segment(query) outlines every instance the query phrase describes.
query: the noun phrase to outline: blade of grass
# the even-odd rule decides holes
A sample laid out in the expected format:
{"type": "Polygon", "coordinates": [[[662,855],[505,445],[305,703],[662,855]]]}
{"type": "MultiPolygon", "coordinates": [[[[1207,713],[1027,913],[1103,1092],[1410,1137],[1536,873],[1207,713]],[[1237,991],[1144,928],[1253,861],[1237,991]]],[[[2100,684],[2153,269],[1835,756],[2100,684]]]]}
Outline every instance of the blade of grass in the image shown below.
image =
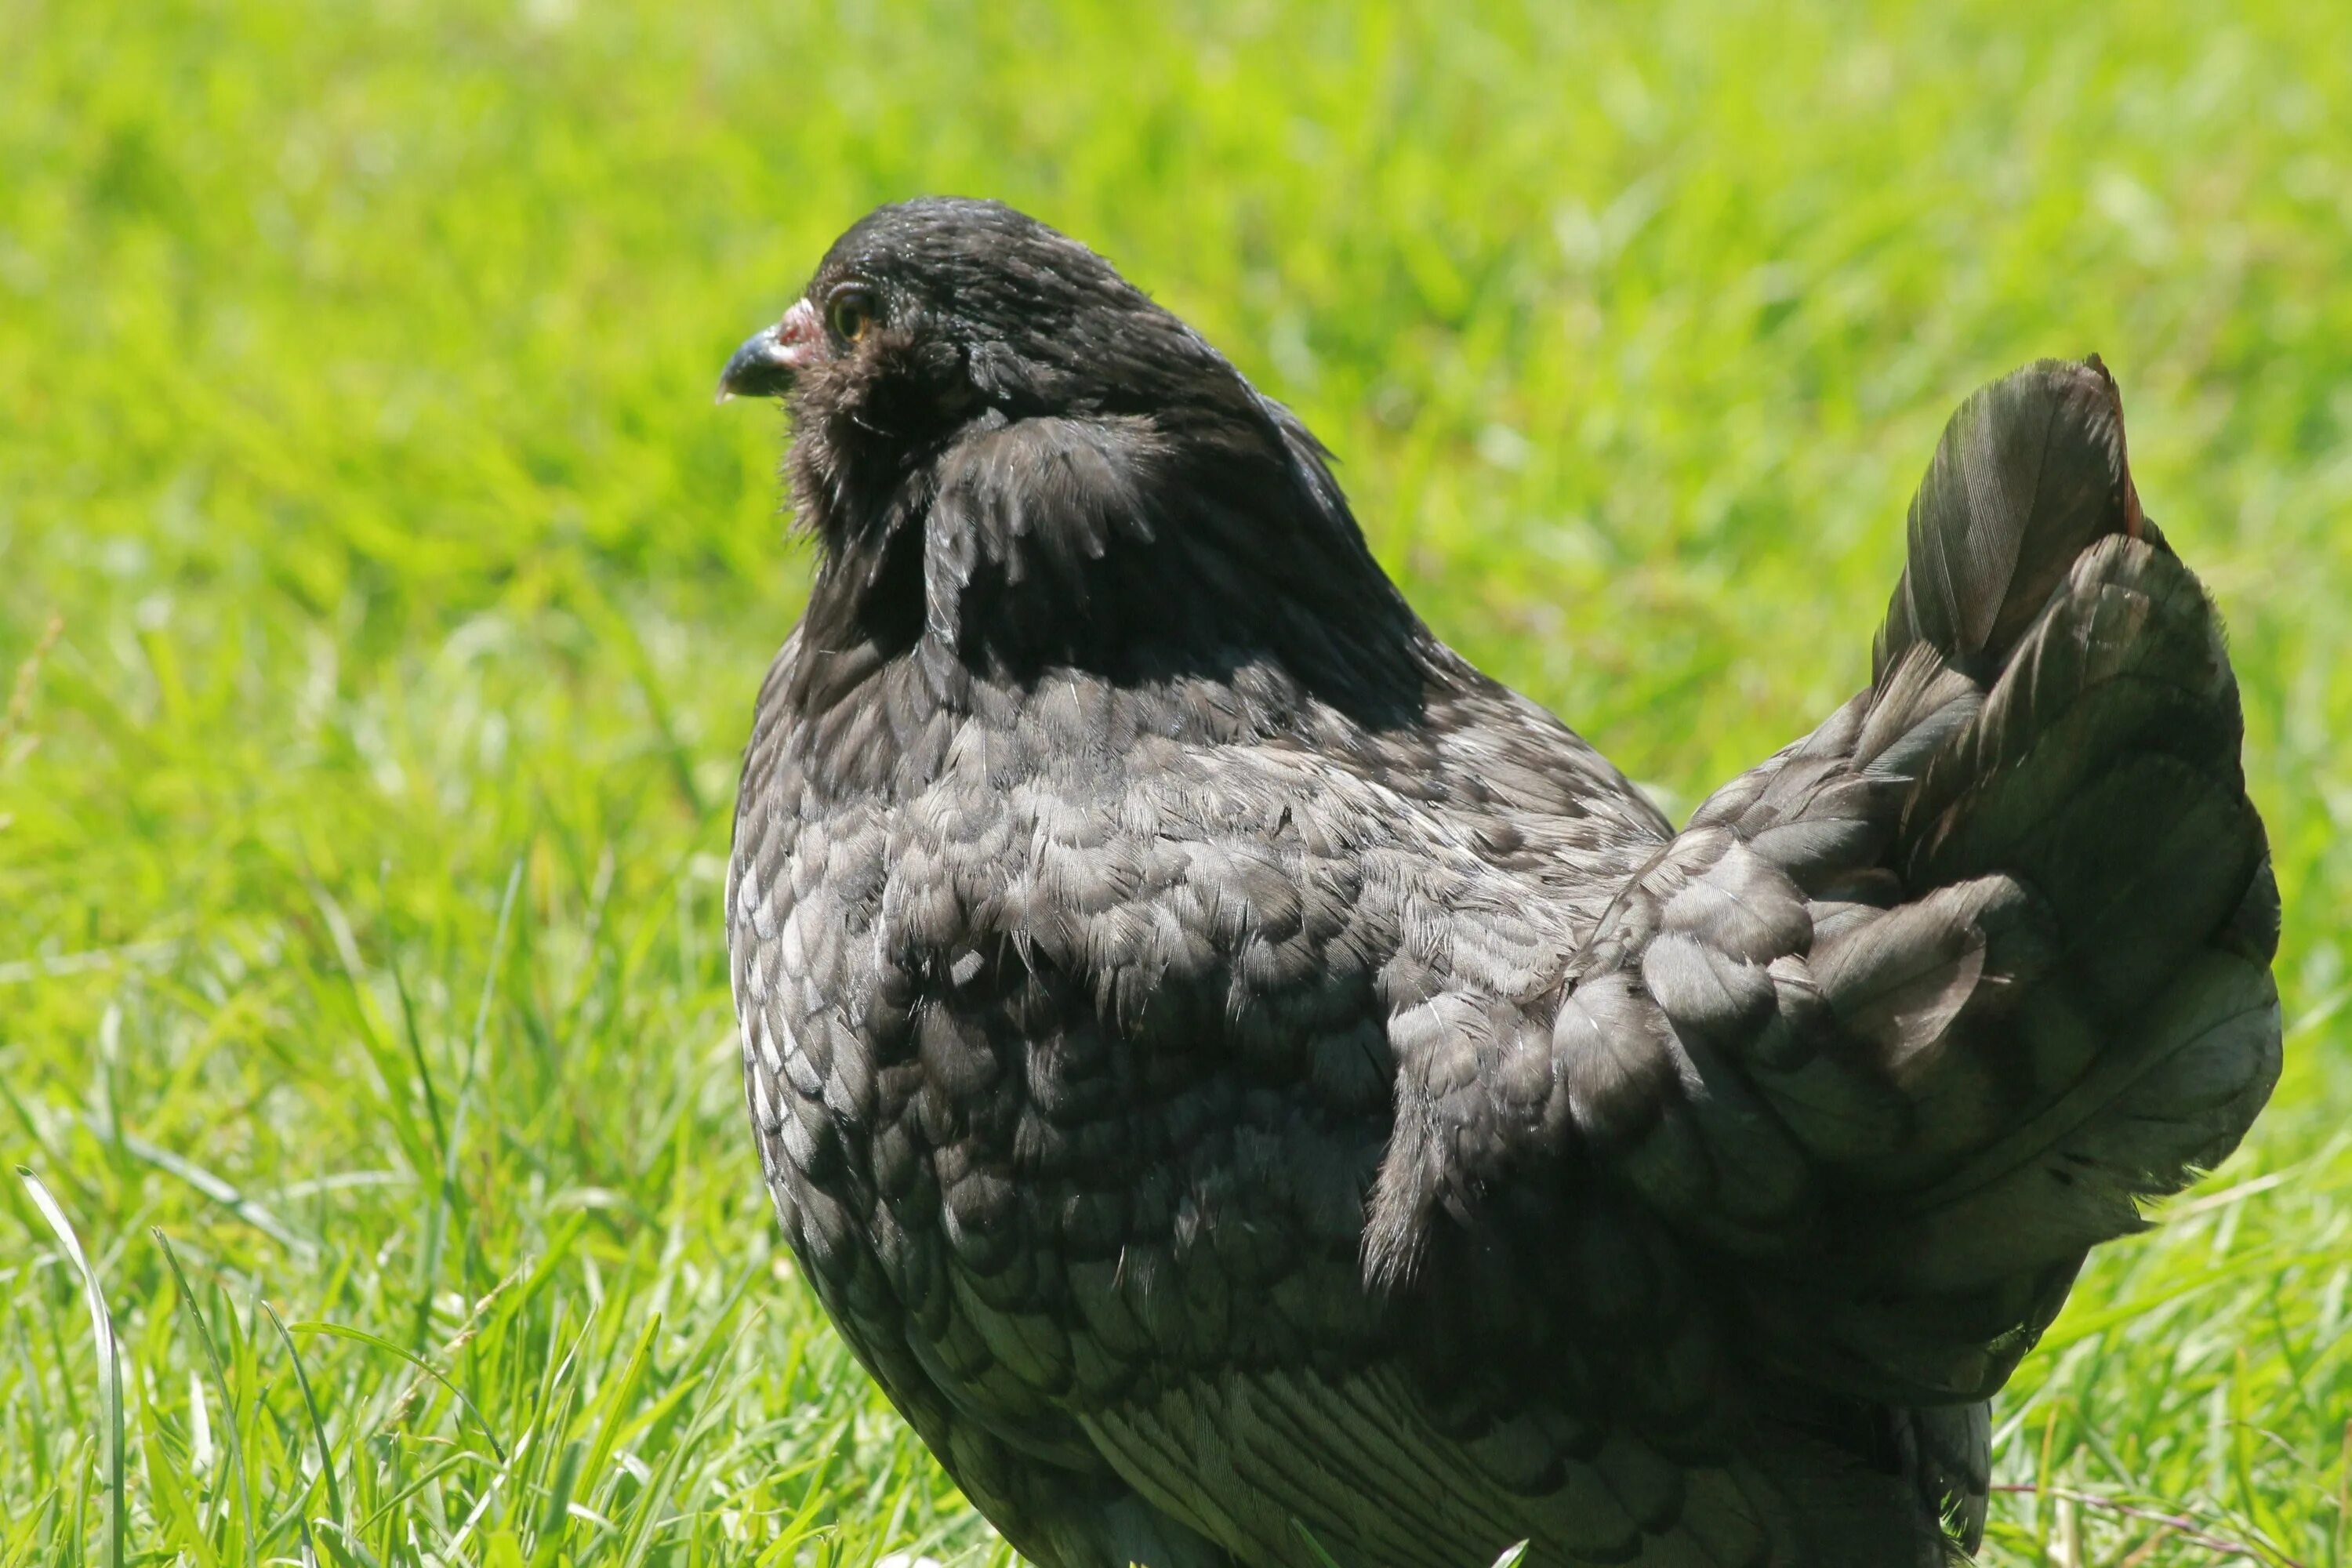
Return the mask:
{"type": "Polygon", "coordinates": [[[507,1450],[485,1416],[461,1389],[421,1356],[375,1334],[345,1325],[316,1321],[305,1321],[288,1325],[291,1332],[325,1334],[363,1344],[400,1359],[444,1387],[473,1420],[502,1465],[507,1461],[507,1450]]]}
{"type": "Polygon", "coordinates": [[[91,1331],[100,1383],[100,1445],[106,1489],[105,1568],[122,1568],[126,1542],[125,1448],[123,1406],[119,1353],[111,1316],[100,1284],[68,1217],[38,1177],[26,1166],[16,1170],[36,1205],[80,1277],[91,1321],[91,1331]]]}
{"type": "Polygon", "coordinates": [[[161,1226],[152,1226],[150,1233],[163,1251],[210,1372],[222,1405],[223,1424],[230,1468],[235,1473],[245,1528],[244,1542],[247,1553],[257,1551],[259,1544],[249,1471],[246,1467],[238,1407],[233,1396],[215,1338],[169,1238],[161,1226]]]}
{"type": "Polygon", "coordinates": [[[317,1448],[332,1521],[340,1527],[348,1521],[336,1474],[335,1459],[327,1436],[325,1426],[298,1347],[274,1307],[265,1300],[261,1307],[287,1350],[317,1448]]]}

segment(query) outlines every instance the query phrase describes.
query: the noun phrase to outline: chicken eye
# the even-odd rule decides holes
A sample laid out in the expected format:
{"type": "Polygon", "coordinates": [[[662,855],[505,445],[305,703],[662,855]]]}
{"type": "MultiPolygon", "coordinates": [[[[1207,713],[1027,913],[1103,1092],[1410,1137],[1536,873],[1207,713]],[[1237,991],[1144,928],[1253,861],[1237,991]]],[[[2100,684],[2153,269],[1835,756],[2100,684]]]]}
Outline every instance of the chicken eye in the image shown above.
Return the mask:
{"type": "Polygon", "coordinates": [[[828,322],[833,331],[844,340],[854,342],[861,340],[872,325],[875,316],[875,304],[871,292],[862,286],[851,285],[836,289],[830,297],[827,307],[828,322]]]}

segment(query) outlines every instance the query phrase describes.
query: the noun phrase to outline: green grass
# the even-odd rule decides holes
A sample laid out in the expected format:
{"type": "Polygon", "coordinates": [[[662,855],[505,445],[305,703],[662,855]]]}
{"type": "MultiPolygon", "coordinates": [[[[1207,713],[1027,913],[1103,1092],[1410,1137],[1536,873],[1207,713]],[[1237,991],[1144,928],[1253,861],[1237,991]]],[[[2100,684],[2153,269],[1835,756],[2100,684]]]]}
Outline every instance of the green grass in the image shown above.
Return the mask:
{"type": "Polygon", "coordinates": [[[131,1563],[845,1565],[902,1549],[971,1563],[1005,1555],[856,1371],[778,1247],[742,1128],[718,915],[735,749],[809,568],[776,511],[774,416],[708,403],[724,353],[790,298],[828,238],[876,200],[930,190],[1002,195],[1090,239],[1199,325],[1329,441],[1378,550],[1445,636],[1564,714],[1676,804],[1800,731],[1855,685],[1900,552],[1900,509],[1951,404],[2033,355],[2101,350],[2126,384],[2142,493],[2228,612],[2286,910],[2287,1077],[2248,1148],[2144,1237],[2104,1251],[2002,1403],[1996,1563],[2151,1564],[2352,1563],[2352,1068],[2345,913],[2352,866],[2352,8],[2280,0],[2075,10],[2035,0],[1925,8],[1687,3],[1504,15],[1018,4],[865,14],[798,3],[687,13],[659,0],[298,5],[281,0],[0,0],[0,1152],[35,1179],[0,1175],[0,1563],[110,1564],[115,1474],[131,1563]],[[121,1462],[110,1459],[109,1387],[73,1235],[119,1340],[121,1462]]]}

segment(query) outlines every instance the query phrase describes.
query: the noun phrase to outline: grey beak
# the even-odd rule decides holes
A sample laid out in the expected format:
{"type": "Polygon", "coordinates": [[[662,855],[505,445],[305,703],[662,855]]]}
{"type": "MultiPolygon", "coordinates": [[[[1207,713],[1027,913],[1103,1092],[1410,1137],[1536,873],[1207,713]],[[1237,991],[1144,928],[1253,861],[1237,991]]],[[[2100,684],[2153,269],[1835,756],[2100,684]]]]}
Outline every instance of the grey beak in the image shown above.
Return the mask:
{"type": "Polygon", "coordinates": [[[726,364],[719,380],[716,401],[722,404],[736,395],[755,396],[780,395],[790,390],[799,371],[817,356],[824,338],[814,305],[804,299],[793,306],[779,322],[754,334],[738,349],[726,364]]]}

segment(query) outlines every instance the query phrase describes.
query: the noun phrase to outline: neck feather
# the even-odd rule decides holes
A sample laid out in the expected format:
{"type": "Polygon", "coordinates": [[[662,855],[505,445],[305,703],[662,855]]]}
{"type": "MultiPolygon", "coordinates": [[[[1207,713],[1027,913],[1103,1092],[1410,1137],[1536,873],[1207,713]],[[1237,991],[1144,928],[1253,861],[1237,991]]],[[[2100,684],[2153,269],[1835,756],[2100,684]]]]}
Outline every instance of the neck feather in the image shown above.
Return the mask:
{"type": "Polygon", "coordinates": [[[1190,430],[1165,418],[1033,418],[979,427],[887,490],[866,497],[802,470],[796,487],[826,549],[779,699],[793,708],[811,778],[850,789],[903,791],[935,777],[956,728],[966,722],[1018,724],[1044,687],[1067,690],[1102,721],[1097,741],[1111,762],[1125,737],[1148,732],[1201,744],[1391,731],[1417,722],[1454,667],[1372,559],[1311,437],[1271,405],[1263,425],[1221,421],[1190,430]]]}

